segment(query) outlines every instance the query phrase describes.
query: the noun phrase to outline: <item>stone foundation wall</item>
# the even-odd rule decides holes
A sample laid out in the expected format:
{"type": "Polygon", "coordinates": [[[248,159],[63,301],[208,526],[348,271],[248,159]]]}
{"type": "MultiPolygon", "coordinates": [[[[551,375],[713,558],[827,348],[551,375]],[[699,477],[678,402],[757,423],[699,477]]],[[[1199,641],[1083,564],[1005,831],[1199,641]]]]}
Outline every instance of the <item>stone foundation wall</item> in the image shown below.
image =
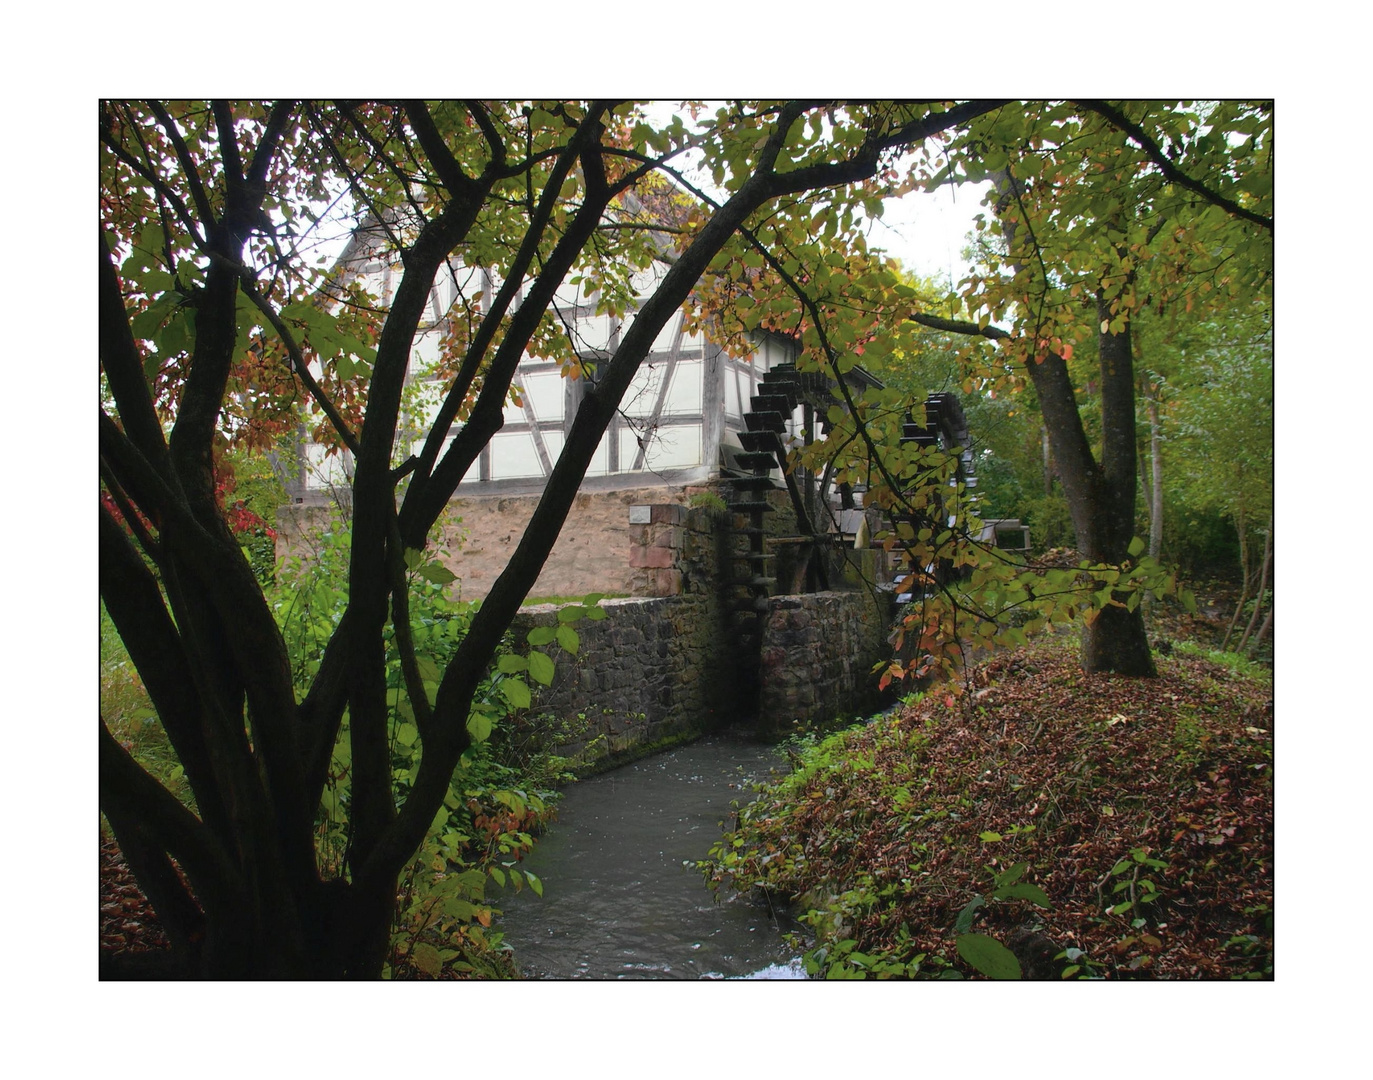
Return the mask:
{"type": "MultiPolygon", "coordinates": [[[[571,737],[560,752],[592,762],[629,757],[742,720],[735,683],[739,658],[729,653],[727,628],[732,549],[746,541],[718,512],[686,506],[696,487],[673,491],[656,488],[579,495],[557,545],[534,590],[534,595],[578,596],[593,592],[631,594],[632,598],[603,600],[606,619],[574,623],[580,644],[576,657],[550,647],[556,675],[550,687],[535,686],[531,716],[550,715],[571,737]]],[[[761,656],[761,720],[775,729],[873,711],[880,701],[871,669],[887,650],[886,612],[867,586],[877,572],[876,552],[832,551],[830,581],[842,591],[771,597],[761,656]]],[[[448,565],[460,578],[464,599],[483,597],[525,529],[538,497],[512,495],[454,500],[449,536],[462,539],[448,565]]],[[[279,519],[284,549],[308,552],[311,530],[324,527],[329,515],[325,507],[287,507],[279,519]]],[[[556,605],[523,607],[511,627],[516,642],[523,642],[531,627],[556,625],[556,605]]],[[[770,493],[780,512],[769,516],[769,526],[784,532],[787,516],[783,492],[770,493]]]]}
{"type": "MultiPolygon", "coordinates": [[[[729,712],[728,687],[710,675],[720,660],[713,601],[701,591],[690,594],[647,599],[614,599],[601,602],[608,616],[600,621],[581,620],[572,625],[580,640],[576,657],[552,648],[556,674],[550,687],[530,686],[534,693],[533,714],[548,714],[574,733],[574,740],[562,746],[559,753],[589,761],[625,757],[707,732],[737,719],[729,712]]],[[[557,608],[550,604],[522,608],[511,627],[520,642],[532,627],[556,625],[557,608]]]]}
{"type": "MultiPolygon", "coordinates": [[[[742,720],[727,673],[732,670],[717,604],[705,589],[683,595],[603,601],[606,619],[573,623],[580,639],[577,657],[556,651],[552,686],[534,688],[533,715],[546,714],[575,730],[575,738],[559,751],[588,762],[629,757],[742,720]]],[[[865,592],[829,592],[772,598],[762,653],[761,722],[777,732],[799,723],[823,723],[841,715],[864,715],[883,704],[872,667],[887,654],[887,627],[880,601],[865,592]]],[[[555,626],[557,607],[545,605],[523,609],[512,626],[518,642],[535,626],[555,626]]]]}
{"type": "Polygon", "coordinates": [[[762,646],[760,712],[767,725],[782,731],[797,723],[821,723],[842,715],[863,715],[877,710],[883,702],[872,667],[890,654],[884,594],[875,596],[865,591],[829,592],[772,597],[762,646]]]}

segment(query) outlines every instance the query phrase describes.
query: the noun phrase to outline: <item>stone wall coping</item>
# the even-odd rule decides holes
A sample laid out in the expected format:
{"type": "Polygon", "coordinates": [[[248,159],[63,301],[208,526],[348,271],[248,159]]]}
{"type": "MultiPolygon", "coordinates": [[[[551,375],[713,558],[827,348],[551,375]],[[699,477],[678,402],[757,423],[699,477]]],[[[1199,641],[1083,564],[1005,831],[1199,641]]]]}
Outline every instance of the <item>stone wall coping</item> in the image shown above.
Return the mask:
{"type": "MultiPolygon", "coordinates": [[[[660,604],[670,598],[664,597],[616,597],[602,599],[598,605],[608,609],[638,604],[660,604]]],[[[561,604],[547,603],[532,605],[522,605],[519,611],[519,615],[540,615],[551,614],[563,608],[580,602],[575,600],[571,600],[561,604]]]]}

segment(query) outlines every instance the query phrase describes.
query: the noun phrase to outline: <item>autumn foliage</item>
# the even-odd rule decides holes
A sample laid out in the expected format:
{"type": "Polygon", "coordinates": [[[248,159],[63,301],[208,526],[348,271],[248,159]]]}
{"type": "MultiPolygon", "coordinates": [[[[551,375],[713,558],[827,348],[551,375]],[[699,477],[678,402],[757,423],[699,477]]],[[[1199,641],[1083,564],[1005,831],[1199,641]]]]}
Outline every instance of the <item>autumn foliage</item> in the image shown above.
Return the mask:
{"type": "Polygon", "coordinates": [[[818,938],[811,962],[817,974],[937,974],[946,969],[976,975],[956,954],[956,939],[971,926],[1012,945],[1026,976],[1190,979],[1271,976],[1273,891],[1273,704],[1271,683],[1188,653],[1161,658],[1159,679],[1147,682],[1081,672],[1066,639],[1000,654],[972,674],[969,693],[957,698],[940,690],[799,757],[800,770],[743,811],[740,828],[719,846],[711,877],[744,889],[757,883],[782,899],[800,898],[818,938]],[[1026,899],[990,900],[995,875],[1024,862],[1022,882],[1049,900],[1047,908],[1026,899]]]}

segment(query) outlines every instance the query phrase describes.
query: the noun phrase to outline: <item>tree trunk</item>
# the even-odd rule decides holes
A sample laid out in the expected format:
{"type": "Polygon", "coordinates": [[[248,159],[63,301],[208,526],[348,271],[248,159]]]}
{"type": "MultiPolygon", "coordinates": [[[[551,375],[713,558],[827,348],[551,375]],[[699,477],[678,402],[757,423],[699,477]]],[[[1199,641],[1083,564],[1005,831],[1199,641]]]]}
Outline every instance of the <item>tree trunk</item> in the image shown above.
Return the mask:
{"type": "Polygon", "coordinates": [[[1154,559],[1160,558],[1163,526],[1163,484],[1161,450],[1161,427],[1157,392],[1151,380],[1147,385],[1146,404],[1150,430],[1150,454],[1151,476],[1147,490],[1150,512],[1150,533],[1147,553],[1154,559]]]}
{"type": "MultiPolygon", "coordinates": [[[[1118,334],[1109,329],[1116,315],[1103,291],[1098,290],[1097,311],[1101,391],[1102,452],[1098,466],[1082,423],[1075,390],[1062,354],[1033,355],[1026,366],[1037,393],[1058,477],[1068,503],[1080,552],[1091,561],[1119,565],[1127,560],[1133,535],[1137,478],[1136,409],[1131,327],[1128,316],[1118,334]]],[[[1118,595],[1083,631],[1082,665],[1087,674],[1109,672],[1136,677],[1156,677],[1141,608],[1128,609],[1125,595],[1118,595]]],[[[1017,274],[1031,261],[1017,253],[1018,224],[1003,214],[1019,196],[1010,174],[1004,170],[991,176],[998,192],[998,213],[1017,274]]]]}
{"type": "Polygon", "coordinates": [[[1112,673],[1135,677],[1154,677],[1157,673],[1150,650],[1140,608],[1130,611],[1126,607],[1110,605],[1100,610],[1091,624],[1084,628],[1082,640],[1084,670],[1090,673],[1112,673]]]}
{"type": "Polygon", "coordinates": [[[1270,517],[1269,527],[1266,532],[1264,549],[1259,580],[1255,594],[1255,610],[1236,649],[1240,653],[1244,652],[1260,615],[1272,560],[1273,548],[1273,521],[1270,517]]]}
{"type": "Polygon", "coordinates": [[[1232,618],[1221,644],[1221,651],[1226,651],[1236,628],[1249,594],[1249,586],[1253,577],[1249,563],[1249,550],[1247,540],[1247,521],[1242,500],[1238,505],[1234,514],[1239,546],[1239,559],[1241,571],[1241,589],[1232,618]]]}
{"type": "MultiPolygon", "coordinates": [[[[1054,354],[1027,366],[1036,387],[1059,476],[1072,514],[1079,551],[1091,561],[1119,565],[1127,559],[1134,530],[1134,505],[1137,485],[1134,386],[1128,323],[1119,334],[1100,333],[1103,441],[1101,466],[1097,464],[1086,438],[1065,361],[1054,354]]],[[[1114,673],[1137,677],[1154,677],[1157,673],[1150,651],[1142,611],[1126,607],[1127,597],[1119,594],[1083,631],[1082,664],[1087,673],[1114,673]]],[[[1104,301],[1099,312],[1103,322],[1110,320],[1104,301]]]]}
{"type": "Polygon", "coordinates": [[[1042,427],[1042,463],[1044,494],[1048,496],[1052,495],[1052,487],[1053,475],[1050,438],[1047,427],[1042,427]]]}
{"type": "MultiPolygon", "coordinates": [[[[1149,510],[1149,538],[1147,552],[1150,557],[1156,560],[1160,557],[1163,526],[1163,494],[1159,408],[1156,385],[1151,378],[1145,378],[1143,386],[1150,433],[1149,437],[1148,470],[1146,475],[1145,461],[1141,460],[1139,471],[1145,497],[1149,510]]],[[[1155,597],[1152,591],[1146,591],[1140,607],[1146,621],[1150,618],[1155,597]]]]}

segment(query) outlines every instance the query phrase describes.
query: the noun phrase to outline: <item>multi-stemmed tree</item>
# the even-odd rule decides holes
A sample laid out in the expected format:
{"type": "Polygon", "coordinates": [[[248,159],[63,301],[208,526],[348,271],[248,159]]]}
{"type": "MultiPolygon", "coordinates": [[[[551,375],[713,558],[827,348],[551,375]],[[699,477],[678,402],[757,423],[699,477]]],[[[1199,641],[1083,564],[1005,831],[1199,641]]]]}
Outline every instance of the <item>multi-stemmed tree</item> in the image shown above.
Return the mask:
{"type": "Polygon", "coordinates": [[[469,709],[501,637],[548,555],[603,432],[658,332],[736,231],[771,215],[798,221],[796,197],[826,189],[839,201],[880,196],[871,182],[895,154],[998,108],[995,102],[908,105],[787,102],[727,106],[693,133],[679,120],[654,130],[628,105],[611,102],[103,103],[100,110],[100,592],[182,764],[196,810],[189,810],[141,768],[100,723],[100,807],[171,937],[176,972],[225,977],[371,977],[381,970],[400,872],[427,835],[470,736],[469,709]],[[513,374],[526,351],[577,358],[549,307],[570,274],[593,279],[609,306],[628,294],[629,275],[658,251],[627,196],[691,147],[697,149],[725,196],[680,227],[673,261],[583,399],[531,523],[429,696],[408,638],[406,556],[422,550],[459,481],[500,426],[513,374]],[[303,401],[354,458],[348,605],[308,685],[297,685],[284,639],[214,495],[216,447],[294,424],[303,401]],[[416,456],[397,448],[407,364],[435,276],[452,261],[489,270],[494,289],[456,321],[444,398],[416,456]],[[320,273],[309,244],[332,199],[367,221],[400,271],[384,307],[351,283],[320,273]],[[312,834],[340,730],[345,730],[352,767],[349,854],[341,876],[321,875],[312,834]],[[423,754],[413,783],[399,799],[392,778],[385,641],[393,631],[423,754]]]}

